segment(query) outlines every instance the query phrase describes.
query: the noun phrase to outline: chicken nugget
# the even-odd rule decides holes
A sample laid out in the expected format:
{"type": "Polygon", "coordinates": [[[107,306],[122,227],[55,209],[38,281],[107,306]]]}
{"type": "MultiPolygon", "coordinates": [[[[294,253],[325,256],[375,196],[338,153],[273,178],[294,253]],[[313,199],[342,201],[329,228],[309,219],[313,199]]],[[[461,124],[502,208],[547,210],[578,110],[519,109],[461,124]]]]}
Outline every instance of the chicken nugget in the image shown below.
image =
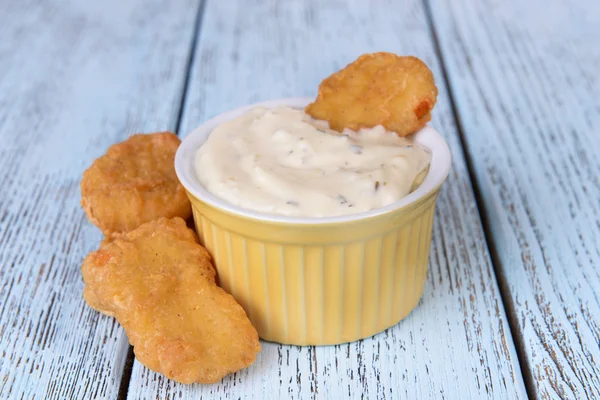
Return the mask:
{"type": "Polygon", "coordinates": [[[431,70],[418,58],[407,56],[400,56],[390,53],[380,52],[360,56],[357,60],[327,78],[320,83],[317,100],[306,107],[305,111],[314,118],[328,121],[331,128],[340,132],[347,128],[355,131],[361,128],[371,128],[378,125],[384,126],[387,130],[395,132],[400,136],[407,136],[422,128],[431,118],[430,113],[435,104],[438,91],[431,70]]]}
{"type": "Polygon", "coordinates": [[[104,241],[98,250],[91,253],[83,260],[82,271],[85,283],[84,297],[90,306],[108,315],[113,315],[124,328],[137,359],[149,368],[179,382],[186,383],[215,383],[227,375],[253,364],[260,347],[257,331],[251,324],[245,312],[232,296],[216,285],[214,268],[209,253],[198,243],[194,232],[186,227],[186,222],[179,218],[168,219],[162,218],[142,225],[130,232],[118,236],[111,242],[104,241]]]}
{"type": "Polygon", "coordinates": [[[152,134],[137,134],[120,143],[113,145],[84,172],[81,184],[81,204],[90,221],[102,230],[107,237],[134,229],[143,223],[162,217],[172,218],[177,216],[186,219],[191,216],[191,206],[184,189],[177,178],[174,167],[174,157],[181,140],[174,134],[166,131],[152,134]]]}

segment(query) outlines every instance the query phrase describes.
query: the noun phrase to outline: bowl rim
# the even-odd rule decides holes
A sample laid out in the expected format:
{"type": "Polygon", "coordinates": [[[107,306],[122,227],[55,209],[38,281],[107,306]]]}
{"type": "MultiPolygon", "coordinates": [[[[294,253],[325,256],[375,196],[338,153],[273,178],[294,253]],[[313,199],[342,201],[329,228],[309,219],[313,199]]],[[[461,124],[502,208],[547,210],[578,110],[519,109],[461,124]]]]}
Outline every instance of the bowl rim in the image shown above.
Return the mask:
{"type": "Polygon", "coordinates": [[[449,173],[451,165],[451,154],[447,144],[439,133],[428,124],[422,129],[415,133],[415,141],[429,150],[433,154],[429,170],[423,182],[417,189],[401,199],[387,206],[354,214],[329,217],[307,217],[289,216],[265,213],[242,208],[219,198],[211,193],[200,183],[195,174],[194,163],[196,150],[202,145],[213,130],[220,124],[239,116],[256,107],[273,108],[279,106],[304,107],[315,99],[310,97],[293,97],[259,102],[239,107],[222,113],[206,121],[192,131],[184,138],[175,155],[175,170],[178,178],[186,191],[199,200],[213,207],[241,217],[265,222],[293,224],[327,224],[349,222],[375,217],[390,213],[415,203],[431,194],[442,185],[449,173]]]}

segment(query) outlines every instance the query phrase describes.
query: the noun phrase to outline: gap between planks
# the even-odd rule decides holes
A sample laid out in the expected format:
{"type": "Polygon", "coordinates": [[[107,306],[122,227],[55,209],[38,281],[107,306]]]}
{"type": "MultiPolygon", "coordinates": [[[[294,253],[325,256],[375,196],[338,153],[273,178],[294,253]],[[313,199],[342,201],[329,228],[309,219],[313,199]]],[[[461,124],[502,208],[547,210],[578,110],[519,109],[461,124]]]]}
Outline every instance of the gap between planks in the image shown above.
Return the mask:
{"type": "Polygon", "coordinates": [[[499,286],[500,297],[505,308],[509,327],[510,334],[513,340],[528,398],[534,398],[535,386],[532,372],[529,368],[523,340],[518,334],[518,325],[516,309],[510,295],[508,284],[503,274],[499,272],[500,261],[497,250],[493,240],[491,240],[492,235],[480,186],[476,178],[472,160],[467,150],[468,145],[461,118],[457,108],[453,88],[447,70],[446,61],[442,53],[431,10],[430,0],[422,0],[424,5],[425,13],[435,52],[439,60],[442,73],[442,79],[448,93],[449,105],[454,118],[463,154],[474,195],[476,207],[482,225],[485,242],[490,254],[493,271],[499,286]]]}
{"type": "Polygon", "coordinates": [[[181,136],[180,128],[184,109],[186,103],[193,61],[196,55],[197,43],[199,37],[206,3],[209,0],[200,0],[200,3],[198,7],[194,28],[194,35],[191,42],[191,48],[187,62],[185,78],[181,90],[181,98],[175,129],[176,136],[181,136]]]}

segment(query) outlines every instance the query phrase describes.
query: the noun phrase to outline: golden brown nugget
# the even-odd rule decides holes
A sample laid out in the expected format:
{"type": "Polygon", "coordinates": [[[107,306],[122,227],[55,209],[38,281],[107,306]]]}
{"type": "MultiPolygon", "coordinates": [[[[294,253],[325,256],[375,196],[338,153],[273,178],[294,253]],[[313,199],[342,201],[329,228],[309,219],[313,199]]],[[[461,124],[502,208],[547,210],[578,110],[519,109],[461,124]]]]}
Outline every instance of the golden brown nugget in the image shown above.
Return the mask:
{"type": "Polygon", "coordinates": [[[260,348],[257,332],[250,322],[241,306],[228,294],[215,284],[215,273],[210,256],[204,247],[198,244],[194,232],[186,227],[185,221],[179,218],[168,219],[162,218],[145,224],[130,232],[118,236],[111,242],[104,242],[98,250],[89,254],[83,262],[82,269],[85,284],[84,297],[90,306],[108,315],[113,315],[124,328],[138,360],[149,368],[179,382],[186,383],[211,383],[219,381],[226,375],[247,367],[253,363],[260,348]]]}
{"type": "Polygon", "coordinates": [[[111,146],[106,154],[97,159],[84,173],[81,183],[81,204],[91,222],[100,228],[107,237],[134,229],[143,223],[162,217],[172,218],[177,216],[186,219],[191,216],[191,206],[184,189],[178,180],[174,167],[174,157],[180,141],[174,133],[160,132],[151,134],[137,134],[122,142],[111,146]]]}
{"type": "Polygon", "coordinates": [[[407,136],[422,128],[431,118],[430,112],[435,105],[438,91],[432,73],[426,65],[418,58],[407,56],[402,57],[391,53],[380,52],[360,56],[357,60],[322,81],[320,85],[317,100],[306,107],[305,111],[314,118],[328,121],[331,128],[340,132],[347,128],[355,131],[361,128],[370,128],[382,124],[387,130],[396,132],[400,136],[407,136]]]}

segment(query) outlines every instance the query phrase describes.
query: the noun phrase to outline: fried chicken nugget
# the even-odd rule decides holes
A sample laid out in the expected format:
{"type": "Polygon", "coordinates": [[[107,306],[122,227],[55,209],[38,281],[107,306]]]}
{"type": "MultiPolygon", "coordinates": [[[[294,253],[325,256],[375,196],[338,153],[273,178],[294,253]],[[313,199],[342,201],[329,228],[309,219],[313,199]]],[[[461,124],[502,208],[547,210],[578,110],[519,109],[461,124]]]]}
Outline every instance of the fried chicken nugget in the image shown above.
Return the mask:
{"type": "Polygon", "coordinates": [[[81,204],[89,219],[94,225],[98,226],[107,237],[134,229],[143,223],[162,217],[172,218],[177,216],[186,219],[191,216],[191,206],[184,189],[178,180],[174,167],[174,157],[181,140],[174,134],[166,131],[152,134],[137,134],[120,143],[113,145],[84,172],[81,184],[81,204]]]}
{"type": "Polygon", "coordinates": [[[166,219],[162,218],[142,225],[130,232],[118,236],[111,242],[103,242],[98,250],[91,253],[83,260],[82,271],[85,283],[84,298],[91,307],[108,315],[114,316],[124,328],[138,360],[149,368],[179,382],[186,383],[215,383],[226,375],[246,367],[253,363],[260,348],[257,332],[250,322],[241,306],[228,294],[215,284],[215,271],[211,263],[211,258],[206,249],[197,243],[195,234],[181,218],[166,219]]]}
{"type": "Polygon", "coordinates": [[[357,60],[322,81],[320,85],[317,100],[306,107],[305,111],[314,118],[328,121],[331,128],[341,132],[345,127],[354,130],[382,125],[388,130],[396,132],[400,136],[407,136],[422,128],[431,118],[430,113],[435,104],[438,91],[432,73],[426,65],[418,58],[406,56],[402,57],[391,53],[380,52],[360,56],[357,60]]]}

